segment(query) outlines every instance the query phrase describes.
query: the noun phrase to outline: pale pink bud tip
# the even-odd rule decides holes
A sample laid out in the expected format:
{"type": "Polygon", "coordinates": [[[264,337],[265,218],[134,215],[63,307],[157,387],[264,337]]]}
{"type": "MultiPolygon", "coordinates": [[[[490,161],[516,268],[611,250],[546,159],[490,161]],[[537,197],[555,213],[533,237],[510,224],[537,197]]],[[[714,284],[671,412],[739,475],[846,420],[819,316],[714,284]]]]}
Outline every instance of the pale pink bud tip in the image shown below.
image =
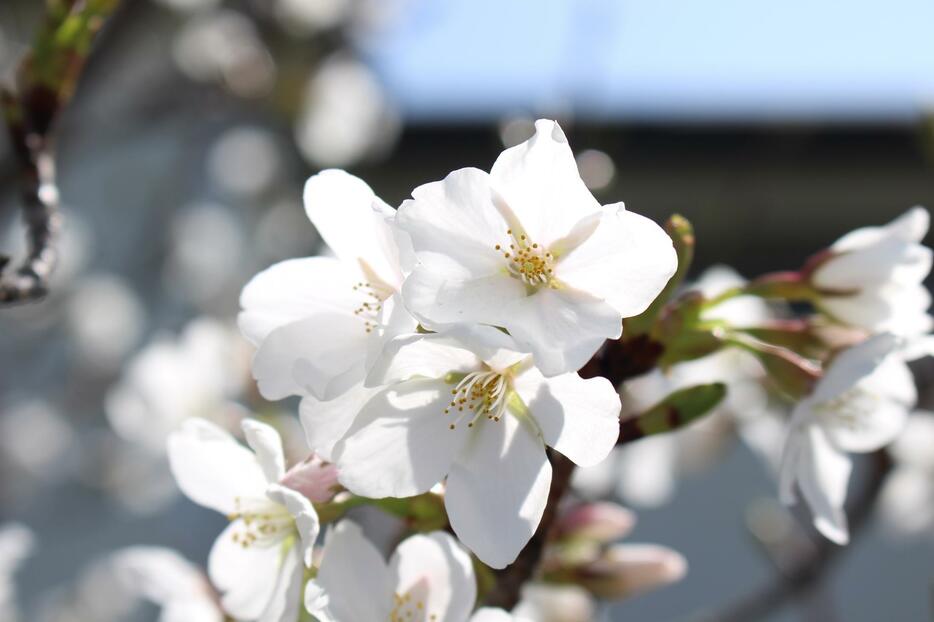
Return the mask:
{"type": "Polygon", "coordinates": [[[663,546],[648,545],[617,545],[609,547],[601,559],[581,569],[581,584],[598,597],[609,599],[620,599],[661,587],[681,580],[687,574],[687,560],[679,553],[663,546]]]}
{"type": "Polygon", "coordinates": [[[334,497],[337,484],[337,469],[335,465],[324,462],[314,454],[308,459],[295,465],[285,474],[280,483],[285,486],[302,494],[314,503],[327,503],[334,497]]]}
{"type": "Polygon", "coordinates": [[[632,530],[636,522],[636,517],[633,513],[620,505],[608,502],[583,503],[564,513],[560,518],[557,526],[559,538],[590,539],[602,542],[611,542],[623,538],[632,530]]]}

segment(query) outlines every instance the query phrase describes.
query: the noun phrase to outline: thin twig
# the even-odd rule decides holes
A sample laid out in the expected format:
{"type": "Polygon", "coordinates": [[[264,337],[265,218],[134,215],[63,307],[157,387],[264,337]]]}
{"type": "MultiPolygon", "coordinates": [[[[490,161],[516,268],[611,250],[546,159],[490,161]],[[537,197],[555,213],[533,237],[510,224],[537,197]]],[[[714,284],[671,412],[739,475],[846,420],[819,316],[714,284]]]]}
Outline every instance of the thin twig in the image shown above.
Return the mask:
{"type": "MultiPolygon", "coordinates": [[[[822,538],[814,540],[812,547],[808,547],[797,557],[783,564],[784,568],[777,577],[750,594],[727,606],[717,613],[700,618],[706,622],[749,622],[763,619],[792,600],[808,593],[823,576],[844,549],[822,538]]],[[[861,534],[875,506],[886,479],[892,468],[892,460],[884,449],[871,454],[872,468],[867,480],[857,496],[853,497],[847,512],[850,522],[850,532],[853,539],[861,534]]]]}

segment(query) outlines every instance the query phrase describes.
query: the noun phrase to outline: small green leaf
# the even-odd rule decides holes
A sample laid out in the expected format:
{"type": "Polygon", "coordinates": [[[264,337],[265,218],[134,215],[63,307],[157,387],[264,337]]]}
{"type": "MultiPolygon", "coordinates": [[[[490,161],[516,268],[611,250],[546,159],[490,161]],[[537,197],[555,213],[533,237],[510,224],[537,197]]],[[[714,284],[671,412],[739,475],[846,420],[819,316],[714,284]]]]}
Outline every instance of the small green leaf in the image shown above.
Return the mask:
{"type": "Polygon", "coordinates": [[[693,386],[673,392],[663,400],[640,415],[621,421],[620,428],[620,442],[626,442],[650,435],[667,432],[683,427],[698,419],[716,407],[726,395],[726,385],[722,383],[713,383],[693,386]]]}

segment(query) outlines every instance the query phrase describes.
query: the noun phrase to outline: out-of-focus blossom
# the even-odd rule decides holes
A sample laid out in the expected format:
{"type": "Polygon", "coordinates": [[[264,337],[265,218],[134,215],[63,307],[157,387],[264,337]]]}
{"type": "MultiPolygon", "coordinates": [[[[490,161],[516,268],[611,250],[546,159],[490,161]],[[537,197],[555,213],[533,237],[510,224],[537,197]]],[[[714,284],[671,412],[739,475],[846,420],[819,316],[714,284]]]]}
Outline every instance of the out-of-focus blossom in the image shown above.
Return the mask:
{"type": "Polygon", "coordinates": [[[63,475],[67,461],[67,453],[74,445],[74,432],[70,423],[58,410],[46,401],[36,398],[12,404],[0,410],[0,464],[4,464],[4,472],[9,473],[16,469],[21,473],[45,482],[50,482],[63,475]]]}
{"type": "Polygon", "coordinates": [[[15,584],[13,576],[26,558],[31,554],[34,544],[34,536],[31,530],[23,525],[15,523],[0,524],[0,618],[6,622],[16,622],[20,619],[15,584]]]}
{"type": "Polygon", "coordinates": [[[310,80],[306,88],[303,107],[295,126],[295,137],[300,150],[310,163],[320,167],[345,167],[383,154],[394,144],[401,128],[398,114],[371,70],[361,62],[342,54],[326,59],[310,80]]]}
{"type": "Polygon", "coordinates": [[[610,185],[616,173],[616,167],[609,155],[602,151],[594,149],[588,149],[577,154],[575,158],[581,177],[588,189],[595,191],[603,189],[610,185]]]}
{"type": "Polygon", "coordinates": [[[450,535],[440,532],[411,536],[398,545],[387,565],[378,551],[366,538],[360,527],[346,520],[337,524],[326,536],[320,567],[316,578],[307,585],[305,596],[306,608],[322,622],[338,622],[383,620],[466,622],[476,601],[476,582],[470,557],[450,535]]]}
{"type": "Polygon", "coordinates": [[[876,450],[891,442],[901,431],[917,397],[913,378],[905,363],[895,353],[899,341],[891,334],[880,334],[843,352],[835,358],[811,394],[800,401],[793,411],[780,474],[781,501],[791,505],[795,500],[795,484],[811,510],[816,528],[827,538],[839,544],[848,542],[848,528],[843,506],[852,465],[847,452],[862,453],[876,450]]]}
{"type": "Polygon", "coordinates": [[[108,392],[105,403],[107,415],[112,427],[120,436],[152,454],[164,455],[166,438],[185,420],[197,417],[209,419],[227,428],[235,427],[244,411],[233,402],[241,393],[248,379],[248,356],[245,346],[233,328],[220,322],[206,318],[192,321],[179,336],[162,336],[153,340],[129,363],[119,382],[108,392]]]}
{"type": "Polygon", "coordinates": [[[196,12],[214,8],[220,4],[221,0],[155,0],[160,4],[174,10],[186,12],[196,12]]]}
{"type": "Polygon", "coordinates": [[[223,622],[224,616],[220,609],[214,593],[202,571],[174,550],[158,547],[137,546],[118,551],[110,556],[110,561],[114,568],[116,577],[123,589],[141,599],[154,603],[161,608],[160,622],[223,622]]]}
{"type": "Polygon", "coordinates": [[[181,490],[194,502],[217,511],[228,517],[231,522],[214,543],[208,561],[209,575],[214,586],[222,593],[221,601],[224,611],[238,619],[250,620],[259,619],[280,622],[297,622],[301,609],[301,593],[305,569],[311,567],[313,547],[319,532],[318,516],[310,500],[300,493],[284,485],[285,463],[280,437],[273,428],[253,420],[243,421],[243,431],[251,451],[238,444],[230,434],[206,420],[191,419],[169,437],[168,450],[172,472],[181,490]]]}
{"type": "Polygon", "coordinates": [[[934,413],[919,410],[909,418],[904,430],[889,448],[897,466],[886,482],[881,501],[882,515],[890,529],[900,534],[934,536],[934,449],[934,413]]]}
{"type": "Polygon", "coordinates": [[[107,371],[116,367],[139,339],[145,324],[146,312],[136,293],[121,279],[114,275],[100,274],[84,278],[78,285],[74,294],[68,302],[67,313],[68,326],[75,343],[80,360],[102,371],[107,371]]]}
{"type": "Polygon", "coordinates": [[[446,477],[445,506],[454,532],[485,564],[500,569],[511,563],[536,530],[547,500],[552,470],[546,456],[546,443],[580,465],[591,465],[603,460],[615,444],[619,427],[619,397],[606,378],[581,379],[575,372],[546,378],[535,368],[531,356],[516,351],[515,341],[497,329],[483,326],[441,333],[404,335],[389,342],[366,381],[376,387],[386,386],[351,415],[355,420],[343,438],[326,438],[323,430],[334,413],[304,410],[301,417],[313,449],[317,449],[315,439],[324,444],[335,443],[332,454],[342,484],[354,493],[370,497],[404,497],[424,493],[446,477]]]}
{"type": "MultiPolygon", "coordinates": [[[[305,206],[309,217],[336,257],[313,257],[283,261],[254,276],[242,291],[239,324],[244,336],[258,348],[253,361],[253,373],[261,393],[268,399],[281,399],[290,395],[302,395],[315,404],[302,407],[315,409],[316,400],[331,400],[347,392],[367,394],[361,383],[382,343],[397,332],[414,330],[415,322],[395,300],[403,278],[401,253],[389,221],[395,213],[363,181],[340,170],[327,170],[309,179],[305,188],[305,206]]],[[[312,447],[324,457],[329,458],[326,448],[312,447]]]]}
{"type": "MultiPolygon", "coordinates": [[[[245,127],[241,126],[226,130],[215,142],[210,151],[207,164],[210,177],[218,187],[232,196],[244,198],[256,197],[273,185],[282,166],[280,151],[275,138],[269,131],[255,127],[245,127]]],[[[214,249],[220,256],[225,254],[214,249]]]]}
{"type": "Polygon", "coordinates": [[[317,246],[320,239],[317,232],[307,226],[308,220],[300,205],[291,200],[280,200],[275,202],[261,214],[260,219],[252,236],[260,260],[266,263],[300,255],[306,255],[317,246]]]}
{"type": "Polygon", "coordinates": [[[224,206],[212,203],[200,203],[185,207],[172,220],[169,254],[164,274],[166,289],[171,292],[180,292],[185,298],[203,306],[226,294],[229,298],[240,283],[245,265],[243,261],[245,242],[242,227],[231,210],[224,206]]]}
{"type": "Polygon", "coordinates": [[[187,21],[174,42],[173,55],[177,65],[188,77],[196,81],[221,83],[235,94],[244,97],[256,97],[264,95],[272,88],[276,74],[276,68],[272,58],[249,19],[233,10],[221,9],[216,11],[202,13],[187,21]]]}
{"type": "Polygon", "coordinates": [[[556,585],[541,583],[528,583],[522,588],[521,599],[513,611],[514,615],[534,622],[592,622],[596,615],[596,606],[592,597],[586,590],[578,586],[570,585],[556,585]]]}
{"type": "Polygon", "coordinates": [[[900,337],[913,338],[929,332],[932,327],[932,317],[926,312],[932,299],[922,283],[931,270],[933,252],[921,243],[929,228],[929,214],[924,208],[916,207],[885,226],[861,228],[846,234],[819,257],[807,276],[819,293],[817,305],[836,320],[876,333],[888,332],[900,337]]]}
{"type": "Polygon", "coordinates": [[[275,0],[274,9],[276,16],[284,27],[297,34],[310,34],[338,27],[353,15],[355,4],[360,4],[359,0],[275,0]]]}
{"type": "Polygon", "coordinates": [[[642,313],[660,292],[676,269],[677,258],[670,238],[655,222],[626,210],[622,204],[601,206],[583,183],[564,133],[555,121],[538,120],[533,138],[501,153],[490,173],[468,167],[450,173],[444,180],[419,186],[399,209],[395,224],[410,236],[418,262],[402,288],[406,307],[429,328],[459,323],[478,323],[506,328],[522,349],[531,351],[540,370],[548,377],[579,370],[606,339],[620,337],[623,318],[642,313]]]}

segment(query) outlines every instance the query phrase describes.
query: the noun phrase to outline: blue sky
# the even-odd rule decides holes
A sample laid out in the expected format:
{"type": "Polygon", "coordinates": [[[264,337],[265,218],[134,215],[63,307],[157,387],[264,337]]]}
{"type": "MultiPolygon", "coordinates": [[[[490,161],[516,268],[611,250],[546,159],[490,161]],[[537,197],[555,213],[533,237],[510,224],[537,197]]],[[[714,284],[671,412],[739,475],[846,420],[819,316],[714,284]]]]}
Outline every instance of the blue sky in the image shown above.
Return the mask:
{"type": "Polygon", "coordinates": [[[756,0],[408,0],[408,5],[389,29],[368,41],[365,52],[403,111],[412,119],[497,118],[512,111],[559,111],[571,108],[580,116],[643,120],[840,120],[911,121],[934,102],[934,0],[785,0],[781,2],[756,0]]]}

